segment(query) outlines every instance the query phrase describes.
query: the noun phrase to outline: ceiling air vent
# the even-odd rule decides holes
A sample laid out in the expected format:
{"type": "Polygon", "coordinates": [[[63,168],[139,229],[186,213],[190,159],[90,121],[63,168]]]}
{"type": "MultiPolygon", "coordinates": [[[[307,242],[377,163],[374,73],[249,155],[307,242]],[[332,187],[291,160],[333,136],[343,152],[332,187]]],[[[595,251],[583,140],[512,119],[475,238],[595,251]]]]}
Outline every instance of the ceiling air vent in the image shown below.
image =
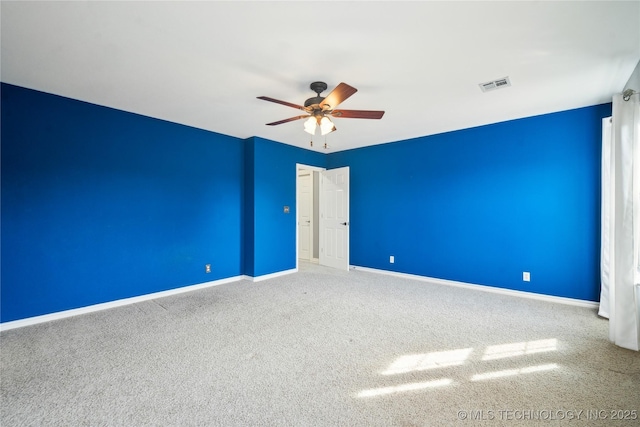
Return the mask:
{"type": "Polygon", "coordinates": [[[510,82],[509,77],[505,77],[503,78],[488,82],[479,84],[480,87],[483,92],[486,92],[494,90],[511,86],[510,82]]]}

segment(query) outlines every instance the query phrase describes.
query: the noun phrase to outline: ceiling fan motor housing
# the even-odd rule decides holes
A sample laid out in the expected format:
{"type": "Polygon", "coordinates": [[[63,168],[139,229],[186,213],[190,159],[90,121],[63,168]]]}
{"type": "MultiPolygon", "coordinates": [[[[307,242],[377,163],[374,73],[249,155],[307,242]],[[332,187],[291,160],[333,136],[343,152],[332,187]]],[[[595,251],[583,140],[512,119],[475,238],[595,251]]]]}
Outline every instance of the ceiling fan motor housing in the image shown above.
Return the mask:
{"type": "Polygon", "coordinates": [[[305,107],[308,107],[315,104],[316,105],[321,103],[325,98],[324,97],[316,96],[318,97],[313,97],[306,100],[304,104],[305,107]]]}
{"type": "Polygon", "coordinates": [[[320,104],[325,98],[320,96],[320,93],[327,89],[328,85],[324,82],[317,81],[310,84],[310,87],[318,96],[310,98],[305,101],[304,106],[307,107],[320,104]]]}

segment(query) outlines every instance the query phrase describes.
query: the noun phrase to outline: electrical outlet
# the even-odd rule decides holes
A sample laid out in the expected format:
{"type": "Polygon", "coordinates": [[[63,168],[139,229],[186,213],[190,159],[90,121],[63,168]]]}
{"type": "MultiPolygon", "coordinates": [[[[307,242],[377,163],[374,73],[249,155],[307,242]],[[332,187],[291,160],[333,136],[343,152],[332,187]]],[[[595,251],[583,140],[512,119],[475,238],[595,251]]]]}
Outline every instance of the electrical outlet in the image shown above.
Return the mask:
{"type": "Polygon", "coordinates": [[[531,278],[530,276],[530,272],[523,272],[523,281],[528,282],[530,282],[531,278]]]}
{"type": "Polygon", "coordinates": [[[395,261],[395,257],[394,256],[390,256],[389,261],[392,265],[395,261]]]}
{"type": "Polygon", "coordinates": [[[211,271],[211,264],[206,264],[205,267],[205,273],[211,273],[212,269],[211,271]]]}

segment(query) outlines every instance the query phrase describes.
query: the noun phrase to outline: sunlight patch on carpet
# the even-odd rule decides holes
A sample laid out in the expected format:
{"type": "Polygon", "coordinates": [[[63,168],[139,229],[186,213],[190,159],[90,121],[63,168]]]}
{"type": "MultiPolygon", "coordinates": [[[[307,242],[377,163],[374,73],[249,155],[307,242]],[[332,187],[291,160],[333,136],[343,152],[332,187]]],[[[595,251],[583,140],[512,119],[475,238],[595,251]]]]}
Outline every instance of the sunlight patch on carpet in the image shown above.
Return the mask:
{"type": "Polygon", "coordinates": [[[467,360],[473,349],[467,348],[465,349],[460,349],[447,351],[433,352],[422,354],[416,354],[404,355],[397,358],[385,371],[381,372],[382,375],[389,375],[400,374],[415,371],[419,371],[438,368],[461,365],[467,360]]]}
{"type": "Polygon", "coordinates": [[[559,366],[554,363],[550,364],[532,366],[516,369],[512,369],[490,372],[479,374],[474,375],[471,379],[471,381],[479,381],[491,379],[500,378],[543,371],[546,371],[555,369],[559,366]]]}
{"type": "Polygon", "coordinates": [[[540,340],[524,342],[520,342],[507,344],[488,346],[481,360],[492,360],[531,354],[544,352],[555,351],[557,350],[557,339],[543,339],[545,340],[540,340]]]}

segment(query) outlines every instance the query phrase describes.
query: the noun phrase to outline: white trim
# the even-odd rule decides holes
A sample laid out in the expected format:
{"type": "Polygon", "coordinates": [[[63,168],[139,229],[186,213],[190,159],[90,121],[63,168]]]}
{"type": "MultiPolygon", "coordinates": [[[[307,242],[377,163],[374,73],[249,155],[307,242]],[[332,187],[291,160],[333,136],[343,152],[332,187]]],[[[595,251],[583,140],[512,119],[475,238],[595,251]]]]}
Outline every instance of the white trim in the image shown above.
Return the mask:
{"type": "Polygon", "coordinates": [[[296,171],[301,170],[299,169],[305,170],[318,171],[322,171],[326,170],[326,168],[315,166],[298,163],[296,163],[296,171]]]}
{"type": "Polygon", "coordinates": [[[450,280],[434,278],[423,276],[365,267],[351,265],[349,269],[393,276],[427,282],[441,285],[445,285],[506,295],[564,304],[588,308],[598,308],[599,303],[591,301],[542,294],[495,287],[461,282],[450,280]]]}
{"type": "Polygon", "coordinates": [[[87,306],[74,309],[67,310],[6,322],[0,323],[0,332],[8,330],[66,318],[95,312],[160,298],[198,290],[220,285],[246,280],[253,282],[257,282],[297,272],[297,268],[278,272],[255,277],[245,275],[241,275],[193,285],[127,298],[87,306]]]}
{"type": "Polygon", "coordinates": [[[285,270],[278,272],[273,273],[254,277],[248,276],[244,276],[245,279],[254,282],[258,282],[271,279],[282,276],[298,272],[298,268],[294,268],[294,269],[285,270]]]}
{"type": "Polygon", "coordinates": [[[132,304],[145,301],[193,291],[229,283],[240,281],[248,277],[242,275],[193,285],[152,293],[134,297],[126,298],[98,304],[67,310],[6,322],[0,323],[0,331],[4,331],[8,330],[71,317],[132,304]]]}
{"type": "MultiPolygon", "coordinates": [[[[254,277],[245,275],[236,276],[159,292],[97,304],[84,307],[0,323],[0,332],[8,330],[66,318],[146,301],[220,285],[246,280],[254,283],[287,275],[298,272],[298,268],[273,273],[254,277]]],[[[372,268],[350,265],[350,269],[410,279],[437,284],[452,286],[501,294],[589,308],[596,308],[600,305],[596,302],[534,293],[454,281],[372,268]]]]}

